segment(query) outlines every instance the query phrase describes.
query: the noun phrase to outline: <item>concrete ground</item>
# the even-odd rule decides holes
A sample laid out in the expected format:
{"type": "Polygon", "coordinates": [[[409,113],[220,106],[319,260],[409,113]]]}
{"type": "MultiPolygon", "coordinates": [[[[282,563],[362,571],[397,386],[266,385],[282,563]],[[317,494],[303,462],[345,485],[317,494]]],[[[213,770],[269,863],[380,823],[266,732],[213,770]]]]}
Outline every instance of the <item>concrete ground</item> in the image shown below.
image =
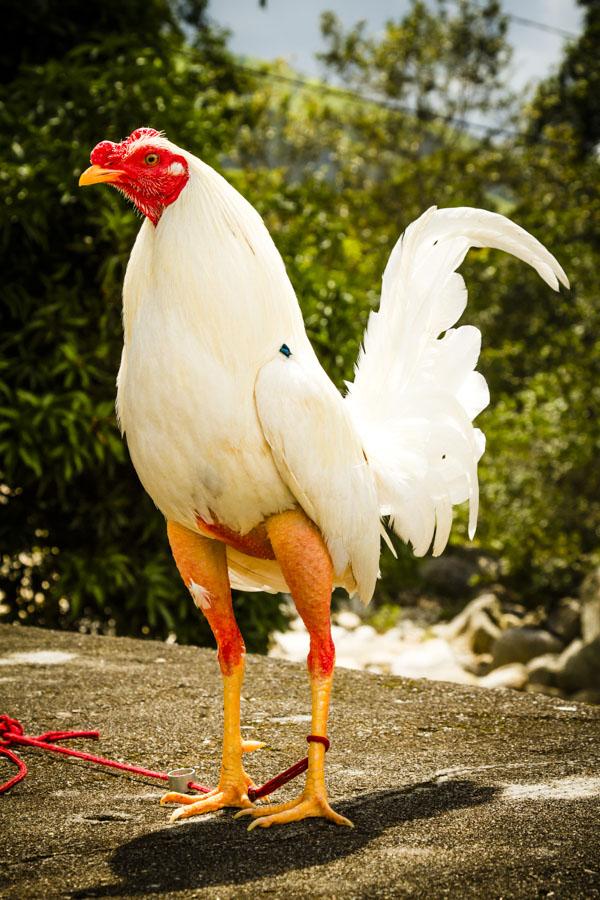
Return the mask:
{"type": "MultiPolygon", "coordinates": [[[[327,763],[332,806],[355,821],[354,831],[314,820],[250,833],[229,811],[168,826],[168,810],[159,806],[160,784],[29,748],[21,751],[31,770],[28,778],[0,799],[0,876],[3,898],[164,896],[176,898],[323,897],[450,897],[465,898],[600,897],[600,709],[540,696],[381,676],[340,669],[337,673],[327,763]]],[[[188,647],[4,626],[0,628],[0,712],[19,718],[30,736],[52,729],[100,729],[101,742],[77,741],[72,746],[161,770],[196,764],[199,780],[214,784],[218,773],[221,720],[220,683],[214,652],[188,647]]],[[[248,757],[248,771],[261,783],[305,754],[309,706],[304,666],[250,656],[242,710],[246,736],[267,741],[267,748],[248,757]]],[[[276,799],[294,796],[298,782],[283,788],[276,799]]],[[[0,781],[7,779],[14,769],[0,761],[0,781]]]]}

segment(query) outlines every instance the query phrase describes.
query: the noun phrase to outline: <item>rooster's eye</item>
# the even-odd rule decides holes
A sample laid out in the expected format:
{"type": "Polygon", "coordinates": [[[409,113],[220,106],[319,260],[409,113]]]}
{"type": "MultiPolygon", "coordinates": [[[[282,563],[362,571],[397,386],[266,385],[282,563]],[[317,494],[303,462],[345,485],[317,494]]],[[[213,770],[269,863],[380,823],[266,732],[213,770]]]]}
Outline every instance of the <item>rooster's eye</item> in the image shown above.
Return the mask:
{"type": "Polygon", "coordinates": [[[144,159],[144,163],[149,166],[153,166],[157,164],[159,160],[159,157],[157,153],[148,153],[144,159]]]}

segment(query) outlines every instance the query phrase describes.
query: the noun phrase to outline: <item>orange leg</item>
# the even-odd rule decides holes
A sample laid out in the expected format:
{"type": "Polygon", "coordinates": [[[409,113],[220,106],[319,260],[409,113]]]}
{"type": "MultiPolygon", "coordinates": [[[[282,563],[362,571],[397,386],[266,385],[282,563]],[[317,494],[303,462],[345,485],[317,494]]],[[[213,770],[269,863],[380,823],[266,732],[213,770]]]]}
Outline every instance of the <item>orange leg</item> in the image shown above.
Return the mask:
{"type": "Polygon", "coordinates": [[[259,742],[242,742],[240,727],[240,696],[244,670],[245,647],[233,613],[227,566],[225,545],[219,541],[199,535],[180,525],[168,521],[167,530],[174,558],[183,580],[207,619],[217,642],[218,656],[224,687],[224,731],[221,773],[218,787],[201,799],[196,795],[168,793],[161,800],[161,804],[174,803],[183,804],[171,815],[171,821],[231,806],[244,808],[252,806],[247,794],[248,787],[253,783],[242,767],[242,753],[261,747],[259,742]]]}
{"type": "MultiPolygon", "coordinates": [[[[271,517],[267,522],[267,532],[277,560],[289,586],[297,609],[307,628],[310,638],[310,649],[308,660],[312,700],[312,734],[326,737],[330,694],[332,685],[335,654],[330,627],[330,607],[333,579],[333,568],[329,554],[320,532],[301,510],[293,510],[271,517]]],[[[296,821],[311,817],[323,817],[336,823],[351,826],[351,822],[331,809],[327,797],[324,774],[325,747],[319,743],[310,743],[308,753],[309,762],[304,791],[299,798],[287,803],[243,810],[237,816],[248,814],[255,818],[249,829],[296,821]]]]}

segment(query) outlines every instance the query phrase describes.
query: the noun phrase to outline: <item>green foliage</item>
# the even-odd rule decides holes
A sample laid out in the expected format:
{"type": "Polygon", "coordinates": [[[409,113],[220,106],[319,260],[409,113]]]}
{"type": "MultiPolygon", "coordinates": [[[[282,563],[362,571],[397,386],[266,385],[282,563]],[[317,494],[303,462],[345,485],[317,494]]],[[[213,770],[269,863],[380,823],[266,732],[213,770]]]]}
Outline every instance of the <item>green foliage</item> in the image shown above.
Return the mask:
{"type": "Polygon", "coordinates": [[[401,617],[401,609],[396,603],[379,603],[373,611],[369,618],[369,624],[379,633],[384,633],[397,625],[401,617]]]}
{"type": "MultiPolygon", "coordinates": [[[[559,258],[571,278],[572,290],[554,294],[523,264],[495,251],[474,251],[464,268],[471,301],[464,319],[480,326],[485,344],[480,365],[491,387],[492,403],[479,422],[488,436],[488,450],[480,466],[482,497],[478,543],[482,549],[498,554],[505,577],[523,598],[544,602],[562,592],[575,591],[584,571],[599,558],[600,518],[597,466],[600,349],[597,292],[599,199],[597,155],[583,153],[599,109],[598,60],[590,55],[596,27],[594,8],[588,9],[587,28],[580,41],[569,48],[559,75],[542,84],[526,112],[525,125],[537,123],[538,139],[474,139],[458,126],[490,110],[514,111],[514,99],[503,88],[508,55],[505,20],[497,4],[463,3],[451,13],[416,2],[402,21],[389,23],[382,37],[370,38],[360,25],[346,33],[332,13],[322,18],[328,48],[320,57],[344,83],[374,97],[374,103],[357,102],[342,92],[319,95],[274,85],[269,102],[262,100],[271,138],[267,155],[259,143],[266,127],[237,141],[243,171],[262,157],[263,167],[246,182],[246,190],[263,211],[281,249],[302,302],[311,337],[324,364],[340,385],[352,376],[352,365],[369,310],[377,303],[380,274],[398,233],[430,204],[484,206],[508,214],[542,240],[559,258]],[[562,92],[570,83],[560,73],[584,56],[570,104],[561,107],[562,92]],[[552,116],[547,115],[549,96],[555,96],[552,116]]],[[[418,581],[418,569],[410,554],[401,549],[399,564],[384,553],[378,596],[384,602],[418,581]]],[[[455,545],[468,543],[462,516],[452,538],[455,545]]]]}
{"type": "MultiPolygon", "coordinates": [[[[246,81],[233,67],[219,36],[198,32],[195,49],[186,43],[169,6],[157,0],[143,5],[149,17],[149,31],[125,28],[128,4],[86,3],[87,15],[103,27],[93,42],[74,45],[59,61],[49,46],[46,59],[22,62],[13,79],[0,92],[1,192],[0,237],[4,255],[0,385],[0,456],[5,489],[0,532],[3,557],[2,581],[7,617],[45,625],[113,629],[120,633],[176,634],[179,640],[210,641],[210,632],[179,581],[164,535],[164,522],[139,485],[115,424],[114,385],[121,349],[120,295],[125,266],[139,222],[117,195],[77,191],[77,178],[96,142],[104,138],[117,140],[141,124],[159,124],[174,138],[214,164],[242,124],[253,121],[244,99],[246,81]]],[[[239,621],[252,649],[264,649],[270,629],[283,623],[278,597],[262,599],[259,619],[251,604],[242,604],[239,621]]],[[[57,53],[71,42],[73,10],[45,2],[54,23],[57,53]]]]}
{"type": "Polygon", "coordinates": [[[499,255],[478,271],[483,290],[477,293],[476,317],[487,341],[482,363],[492,389],[492,406],[482,417],[482,425],[488,436],[488,449],[481,468],[483,514],[479,535],[480,544],[497,550],[506,561],[509,580],[524,595],[541,599],[575,590],[586,571],[600,559],[600,484],[597,462],[600,434],[597,415],[600,402],[600,313],[597,286],[600,208],[598,164],[595,158],[581,160],[579,144],[570,127],[546,129],[547,144],[515,149],[507,177],[515,191],[514,218],[554,250],[571,280],[571,290],[551,295],[530,275],[499,255]]]}
{"type": "MultiPolygon", "coordinates": [[[[539,237],[561,260],[574,287],[555,295],[522,265],[498,253],[475,251],[464,268],[471,300],[465,319],[478,325],[485,336],[481,367],[492,388],[492,404],[480,419],[489,441],[481,468],[482,498],[478,544],[501,557],[501,568],[521,595],[537,601],[574,589],[584,570],[599,556],[600,486],[597,471],[599,376],[597,277],[599,203],[597,158],[590,149],[590,124],[598,112],[598,62],[589,55],[589,33],[567,50],[566,62],[587,59],[575,83],[559,75],[543,84],[526,112],[529,141],[474,136],[459,124],[491,112],[509,117],[516,109],[506,85],[506,22],[497,2],[426,5],[415,0],[405,18],[390,23],[377,40],[358,27],[346,32],[330,13],[323,19],[324,63],[346,86],[367,91],[373,102],[360,102],[345,92],[299,89],[282,67],[266,66],[256,79],[232,63],[223,36],[205,25],[203,0],[147,2],[144,30],[131,26],[140,4],[87,3],[85,17],[77,4],[16,4],[8,24],[0,100],[1,191],[0,236],[5,257],[0,344],[1,580],[6,618],[64,627],[97,628],[207,642],[208,631],[179,581],[164,536],[164,523],[139,485],[116,427],[112,401],[121,345],[120,294],[124,270],[138,223],[121,198],[110,192],[77,192],[75,181],[99,139],[117,140],[141,124],[154,125],[219,169],[259,208],[284,257],[318,355],[340,388],[350,378],[369,311],[377,306],[381,274],[393,244],[405,226],[431,204],[484,206],[506,212],[539,237]],[[13,53],[20,27],[34,34],[26,57],[13,53]]],[[[269,631],[284,624],[277,598],[238,596],[234,603],[250,648],[265,649],[269,631]]],[[[418,565],[408,549],[397,545],[399,560],[384,552],[378,599],[388,604],[419,581],[418,565]]],[[[452,541],[467,542],[460,521],[452,541]]],[[[588,30],[595,26],[590,4],[588,30]]]]}
{"type": "Polygon", "coordinates": [[[507,95],[502,74],[511,54],[506,39],[507,21],[497,0],[490,0],[482,5],[463,0],[450,12],[443,0],[438,0],[433,8],[421,0],[414,0],[404,19],[387,21],[383,36],[367,37],[364,20],[344,34],[342,24],[332,12],[323,13],[321,21],[322,33],[329,46],[319,57],[330,68],[347,82],[393,100],[396,105],[406,105],[415,110],[417,118],[426,121],[439,114],[446,118],[462,116],[474,108],[482,112],[492,108],[496,111],[506,105],[507,95]]]}
{"type": "Polygon", "coordinates": [[[600,45],[600,3],[596,0],[578,0],[580,6],[585,10],[584,29],[581,38],[568,47],[564,59],[557,72],[540,86],[529,114],[529,126],[532,135],[540,137],[548,125],[559,126],[567,121],[572,127],[573,145],[580,157],[585,157],[596,152],[600,139],[600,67],[598,63],[598,49],[600,45]]]}

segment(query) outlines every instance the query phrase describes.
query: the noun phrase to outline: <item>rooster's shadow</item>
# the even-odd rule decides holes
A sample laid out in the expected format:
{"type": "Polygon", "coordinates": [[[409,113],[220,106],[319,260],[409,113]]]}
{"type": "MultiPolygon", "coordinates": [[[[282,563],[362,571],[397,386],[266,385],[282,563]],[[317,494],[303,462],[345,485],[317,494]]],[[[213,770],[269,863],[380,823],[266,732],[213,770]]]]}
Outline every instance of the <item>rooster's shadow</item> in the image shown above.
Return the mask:
{"type": "Polygon", "coordinates": [[[108,863],[119,880],[116,884],[91,886],[71,892],[70,898],[125,896],[160,894],[231,884],[245,884],[290,871],[323,865],[357,852],[387,829],[415,820],[432,818],[451,811],[490,803],[498,789],[463,779],[442,781],[429,781],[396,790],[371,792],[335,805],[337,811],[353,820],[355,829],[335,828],[328,823],[311,820],[268,830],[257,829],[251,834],[246,833],[246,821],[233,822],[230,815],[219,815],[205,820],[199,819],[139,836],[117,848],[108,863]]]}

